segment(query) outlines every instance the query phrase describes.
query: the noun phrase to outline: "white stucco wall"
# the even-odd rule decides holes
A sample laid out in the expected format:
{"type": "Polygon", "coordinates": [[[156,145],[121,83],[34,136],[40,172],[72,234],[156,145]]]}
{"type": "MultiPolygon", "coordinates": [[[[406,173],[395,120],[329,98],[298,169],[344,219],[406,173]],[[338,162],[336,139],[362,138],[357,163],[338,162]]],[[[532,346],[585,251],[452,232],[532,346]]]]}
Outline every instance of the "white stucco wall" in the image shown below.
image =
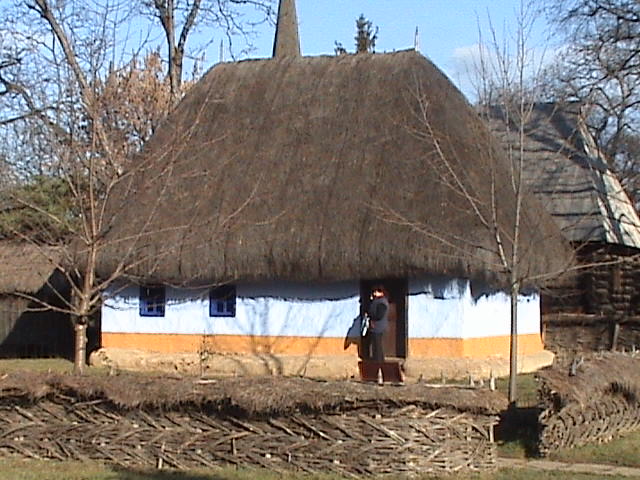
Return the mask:
{"type": "MultiPolygon", "coordinates": [[[[102,311],[102,331],[108,333],[135,333],[323,337],[344,337],[359,309],[359,283],[355,281],[326,285],[277,283],[237,285],[236,317],[209,317],[209,301],[208,290],[181,290],[167,288],[167,303],[164,317],[140,317],[139,312],[139,290],[136,286],[108,291],[102,311]]],[[[453,279],[433,276],[410,280],[408,303],[408,338],[477,338],[510,335],[509,297],[502,292],[486,291],[473,297],[470,281],[463,279],[453,279]]],[[[540,333],[539,295],[533,294],[519,298],[519,334],[540,333]]]]}
{"type": "MultiPolygon", "coordinates": [[[[408,338],[478,338],[510,335],[510,297],[503,292],[490,290],[480,285],[482,293],[472,294],[471,282],[465,279],[446,280],[441,277],[425,277],[418,279],[411,279],[409,283],[408,310],[408,338]]],[[[518,334],[536,334],[540,332],[540,301],[537,292],[527,295],[521,295],[518,302],[518,334]]]]}
{"type": "Polygon", "coordinates": [[[209,297],[207,289],[189,290],[166,289],[167,301],[164,317],[140,317],[139,312],[139,288],[135,286],[108,291],[102,310],[102,331],[110,333],[139,333],[233,335],[332,337],[343,337],[359,310],[359,283],[355,282],[326,285],[300,285],[274,282],[270,284],[246,284],[237,286],[236,317],[209,317],[209,297]]]}

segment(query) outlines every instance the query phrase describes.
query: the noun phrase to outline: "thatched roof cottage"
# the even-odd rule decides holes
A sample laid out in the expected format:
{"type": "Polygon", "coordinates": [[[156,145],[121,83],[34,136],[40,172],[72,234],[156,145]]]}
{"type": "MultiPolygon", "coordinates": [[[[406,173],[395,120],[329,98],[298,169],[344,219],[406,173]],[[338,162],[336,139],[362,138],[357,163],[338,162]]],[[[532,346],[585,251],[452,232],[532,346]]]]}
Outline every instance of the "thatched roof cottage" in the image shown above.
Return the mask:
{"type": "MultiPolygon", "coordinates": [[[[515,215],[509,165],[482,121],[444,74],[419,52],[310,57],[300,56],[294,1],[281,1],[274,58],[217,64],[194,86],[129,167],[130,175],[110,205],[113,217],[100,267],[102,275],[111,274],[124,257],[132,259],[121,284],[110,290],[102,312],[102,344],[108,349],[131,348],[139,351],[229,353],[242,357],[257,356],[277,370],[288,371],[287,360],[301,359],[293,371],[310,373],[313,358],[337,358],[355,368],[357,357],[354,347],[345,348],[345,335],[354,317],[367,304],[370,285],[381,282],[390,290],[393,323],[385,336],[387,355],[400,358],[505,356],[508,351],[509,317],[505,270],[499,250],[509,256],[515,215]]],[[[533,198],[526,197],[523,206],[519,271],[530,280],[566,266],[566,252],[558,229],[533,198]]],[[[521,297],[520,330],[521,355],[541,353],[538,295],[533,291],[521,297]]]]}

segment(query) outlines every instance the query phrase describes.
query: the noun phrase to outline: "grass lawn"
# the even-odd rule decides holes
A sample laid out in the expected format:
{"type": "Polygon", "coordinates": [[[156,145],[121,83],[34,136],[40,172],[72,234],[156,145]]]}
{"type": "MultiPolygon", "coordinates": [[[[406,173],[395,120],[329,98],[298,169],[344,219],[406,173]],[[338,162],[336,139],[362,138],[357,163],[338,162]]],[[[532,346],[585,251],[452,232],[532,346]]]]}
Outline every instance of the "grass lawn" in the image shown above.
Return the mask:
{"type": "Polygon", "coordinates": [[[505,412],[501,415],[501,420],[495,430],[495,436],[498,447],[498,455],[503,457],[523,459],[537,456],[538,424],[538,416],[539,412],[537,408],[518,408],[517,410],[505,412]]]}
{"type": "MultiPolygon", "coordinates": [[[[640,468],[640,432],[635,432],[613,440],[608,443],[561,450],[550,454],[547,458],[551,460],[569,463],[590,463],[640,468]]],[[[510,419],[503,420],[496,430],[496,436],[499,456],[503,457],[524,459],[536,456],[535,446],[537,436],[535,423],[537,414],[536,409],[521,409],[510,419]]]]}
{"type": "MultiPolygon", "coordinates": [[[[537,420],[538,416],[537,401],[537,381],[534,374],[522,374],[517,377],[517,389],[518,407],[515,411],[503,413],[500,424],[496,428],[495,432],[499,455],[504,457],[515,458],[526,458],[535,456],[537,437],[537,420]]],[[[508,396],[508,378],[498,378],[496,384],[497,389],[508,396]]]]}
{"type": "MultiPolygon", "coordinates": [[[[4,359],[0,360],[0,372],[5,372],[9,373],[17,371],[28,371],[45,372],[50,371],[60,373],[71,373],[73,369],[73,363],[67,360],[58,358],[53,358],[49,359],[4,359]]],[[[87,366],[87,370],[91,370],[93,369],[87,366]]]]}
{"type": "MultiPolygon", "coordinates": [[[[590,475],[590,474],[563,472],[555,472],[527,469],[504,469],[492,475],[488,475],[484,477],[476,477],[470,476],[464,480],[597,480],[628,480],[633,477],[618,476],[614,475],[604,477],[599,474],[590,475]]],[[[459,477],[460,480],[465,477],[459,477]]],[[[639,476],[636,480],[640,479],[639,476]]]]}
{"type": "MultiPolygon", "coordinates": [[[[151,471],[135,471],[103,466],[98,463],[60,462],[0,458],[0,480],[298,480],[344,480],[340,477],[327,475],[277,474],[259,470],[246,470],[224,469],[213,471],[200,471],[182,472],[149,470],[151,471]]],[[[458,475],[439,477],[430,476],[412,477],[421,480],[440,478],[449,480],[594,480],[601,477],[595,475],[575,474],[564,472],[550,472],[522,469],[506,469],[493,473],[465,475],[458,475]]],[[[621,480],[628,477],[607,476],[607,480],[621,480]]],[[[399,478],[386,476],[381,478],[399,478]]]]}
{"type": "MultiPolygon", "coordinates": [[[[516,383],[517,404],[518,406],[527,408],[536,406],[538,402],[538,398],[537,393],[538,383],[533,373],[532,373],[518,375],[516,383]]],[[[496,389],[508,397],[508,385],[509,381],[508,377],[502,377],[497,379],[496,380],[496,389]]]]}

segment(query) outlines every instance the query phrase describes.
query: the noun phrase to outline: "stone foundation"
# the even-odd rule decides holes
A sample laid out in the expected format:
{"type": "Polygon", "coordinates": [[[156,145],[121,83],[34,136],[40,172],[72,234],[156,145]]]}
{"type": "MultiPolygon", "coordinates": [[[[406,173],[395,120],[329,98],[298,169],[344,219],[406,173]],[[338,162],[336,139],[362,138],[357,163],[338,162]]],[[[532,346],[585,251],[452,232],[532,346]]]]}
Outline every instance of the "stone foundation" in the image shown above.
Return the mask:
{"type": "MultiPolygon", "coordinates": [[[[202,357],[196,353],[167,354],[110,348],[104,348],[92,353],[90,360],[91,365],[123,370],[174,372],[212,377],[259,375],[279,375],[329,379],[341,379],[358,378],[358,358],[346,356],[290,356],[267,354],[244,355],[240,354],[208,354],[202,357]]],[[[470,376],[475,379],[488,379],[492,374],[496,377],[508,376],[509,370],[509,360],[500,356],[484,359],[454,358],[411,358],[403,362],[407,381],[425,380],[443,377],[450,379],[465,379],[470,376]]],[[[519,373],[532,372],[552,364],[555,355],[547,350],[539,353],[519,357],[519,373]]]]}

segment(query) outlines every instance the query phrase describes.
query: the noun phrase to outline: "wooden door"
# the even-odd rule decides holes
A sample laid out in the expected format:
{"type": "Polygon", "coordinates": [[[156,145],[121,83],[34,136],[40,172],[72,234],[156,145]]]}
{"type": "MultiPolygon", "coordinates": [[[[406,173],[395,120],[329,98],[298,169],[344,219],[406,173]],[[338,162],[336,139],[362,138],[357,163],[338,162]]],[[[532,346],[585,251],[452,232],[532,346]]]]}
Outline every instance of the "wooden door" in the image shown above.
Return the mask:
{"type": "Polygon", "coordinates": [[[389,315],[389,327],[383,338],[383,345],[385,357],[390,358],[406,358],[408,341],[407,332],[407,301],[408,283],[406,279],[377,279],[361,281],[360,289],[361,299],[361,311],[366,311],[370,303],[370,298],[371,290],[374,285],[381,285],[385,287],[389,293],[389,302],[390,306],[389,315]]]}

